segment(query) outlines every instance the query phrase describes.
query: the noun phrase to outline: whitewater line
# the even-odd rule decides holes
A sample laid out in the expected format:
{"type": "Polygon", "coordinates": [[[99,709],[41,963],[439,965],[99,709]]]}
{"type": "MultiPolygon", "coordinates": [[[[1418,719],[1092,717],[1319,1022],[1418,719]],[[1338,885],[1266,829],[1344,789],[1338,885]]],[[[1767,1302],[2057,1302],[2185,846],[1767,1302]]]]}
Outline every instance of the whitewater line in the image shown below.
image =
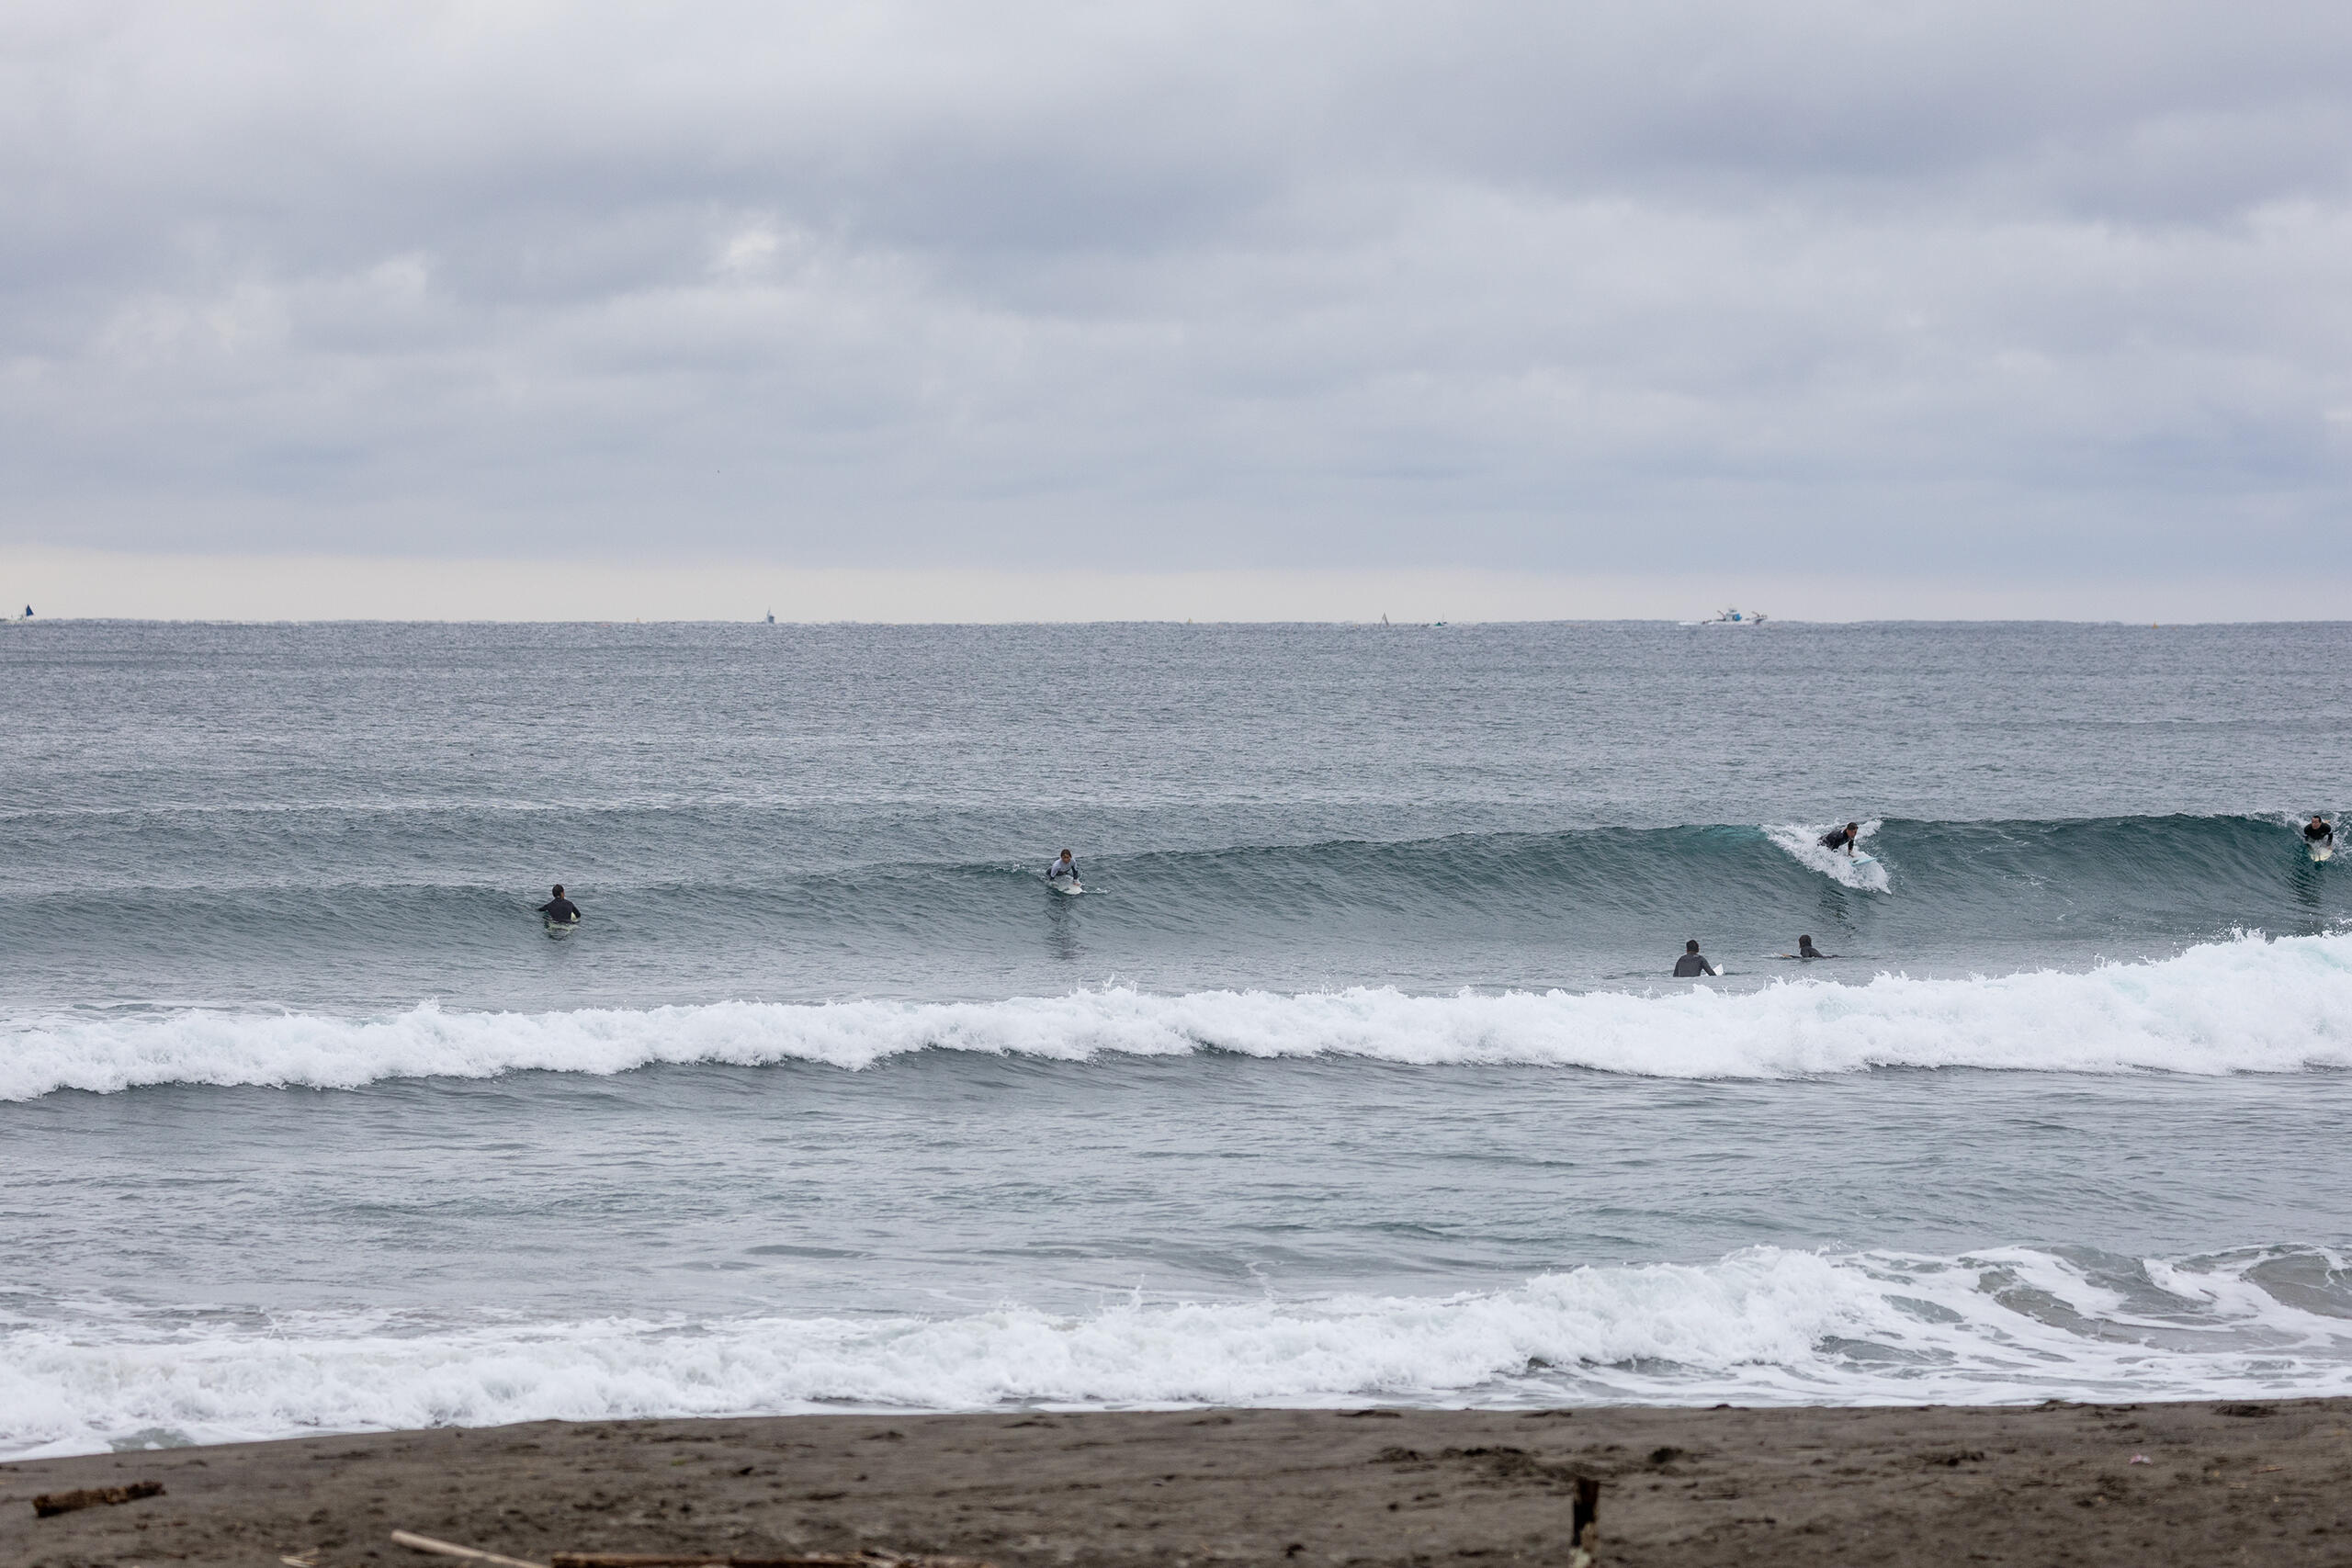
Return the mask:
{"type": "Polygon", "coordinates": [[[1262,1057],[1334,1056],[1416,1065],[1525,1065],[1690,1078],[1781,1077],[1893,1067],[1957,1067],[2075,1072],[2283,1072],[2352,1066],[2352,935],[2266,939],[2257,934],[2196,947],[2170,959],[1968,980],[1881,976],[1861,986],[1799,980],[1737,994],[1700,987],[1677,994],[1527,992],[1418,997],[1383,987],[1293,995],[1227,990],[1165,996],[1120,987],[989,1003],[751,1002],[538,1013],[448,1011],[434,1004],[368,1018],[193,1010],[132,1018],[33,1021],[0,1028],[0,1100],[24,1100],[65,1089],[106,1092],[171,1083],[351,1089],[385,1078],[482,1077],[529,1070],[610,1075],[662,1063],[756,1066],[808,1061],[854,1070],[912,1052],[944,1050],[1081,1061],[1114,1055],[1178,1055],[1213,1049],[1262,1057]]]}

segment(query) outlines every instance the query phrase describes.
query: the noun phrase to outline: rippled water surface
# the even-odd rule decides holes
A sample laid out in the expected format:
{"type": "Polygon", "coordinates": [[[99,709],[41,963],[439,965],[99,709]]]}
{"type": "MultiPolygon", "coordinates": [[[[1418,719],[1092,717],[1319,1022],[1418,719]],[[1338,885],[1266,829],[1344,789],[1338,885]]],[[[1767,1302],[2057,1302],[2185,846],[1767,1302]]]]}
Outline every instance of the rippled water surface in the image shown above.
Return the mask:
{"type": "Polygon", "coordinates": [[[2293,827],[2344,798],[2348,725],[2307,682],[2352,653],[2345,627],[297,627],[59,625],[0,634],[0,1450],[21,1451],[345,1427],[872,1404],[2028,1398],[2071,1393],[2345,1392],[2352,1375],[2344,1096],[2352,1062],[2352,900],[2293,827]],[[560,878],[588,918],[556,942],[530,910],[560,878]],[[1064,843],[1078,852],[1087,895],[1052,895],[1037,872],[1064,843]],[[1876,866],[1829,858],[1814,838],[1852,817],[1876,866]],[[1665,973],[1689,936],[1727,973],[1695,987],[1665,973]],[[1837,958],[1785,960],[1803,931],[1837,958]]]}

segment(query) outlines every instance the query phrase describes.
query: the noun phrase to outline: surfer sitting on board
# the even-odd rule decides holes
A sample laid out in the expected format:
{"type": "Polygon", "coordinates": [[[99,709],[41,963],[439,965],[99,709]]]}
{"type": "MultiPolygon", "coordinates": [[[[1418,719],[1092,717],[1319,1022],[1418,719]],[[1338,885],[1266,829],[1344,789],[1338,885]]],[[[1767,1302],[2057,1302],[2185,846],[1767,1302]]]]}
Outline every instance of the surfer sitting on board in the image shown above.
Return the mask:
{"type": "Polygon", "coordinates": [[[2313,814],[2310,822],[2302,830],[2308,847],[2333,849],[2333,829],[2321,814],[2313,814]]]}
{"type": "Polygon", "coordinates": [[[1859,835],[1859,822],[1849,822],[1841,829],[1833,829],[1823,837],[1819,841],[1822,847],[1834,851],[1842,851],[1850,856],[1855,852],[1855,847],[1859,835]]]}
{"type": "Polygon", "coordinates": [[[577,924],[581,918],[581,910],[566,897],[563,886],[559,884],[552,887],[552,897],[549,901],[538,907],[538,910],[548,922],[556,924],[577,924]]]}
{"type": "Polygon", "coordinates": [[[1675,977],[1694,977],[1702,976],[1716,976],[1719,973],[1701,953],[1700,944],[1696,939],[1687,941],[1685,953],[1677,960],[1673,972],[1675,977]]]}
{"type": "Polygon", "coordinates": [[[1047,882],[1054,883],[1066,880],[1075,886],[1079,881],[1079,874],[1069,849],[1065,848],[1059,852],[1059,858],[1050,864],[1046,875],[1047,882]]]}

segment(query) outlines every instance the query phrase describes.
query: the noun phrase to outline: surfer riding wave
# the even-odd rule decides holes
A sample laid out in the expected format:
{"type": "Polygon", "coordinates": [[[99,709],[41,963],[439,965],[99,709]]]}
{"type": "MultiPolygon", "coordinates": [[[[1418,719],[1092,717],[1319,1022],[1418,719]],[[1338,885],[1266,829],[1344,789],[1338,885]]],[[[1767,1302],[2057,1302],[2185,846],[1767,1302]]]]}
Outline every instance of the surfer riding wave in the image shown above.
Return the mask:
{"type": "Polygon", "coordinates": [[[1882,826],[1878,818],[1833,823],[1767,825],[1761,830],[1773,844],[1807,869],[1823,874],[1839,885],[1862,891],[1883,893],[1890,890],[1888,866],[1865,845],[1882,826]]]}

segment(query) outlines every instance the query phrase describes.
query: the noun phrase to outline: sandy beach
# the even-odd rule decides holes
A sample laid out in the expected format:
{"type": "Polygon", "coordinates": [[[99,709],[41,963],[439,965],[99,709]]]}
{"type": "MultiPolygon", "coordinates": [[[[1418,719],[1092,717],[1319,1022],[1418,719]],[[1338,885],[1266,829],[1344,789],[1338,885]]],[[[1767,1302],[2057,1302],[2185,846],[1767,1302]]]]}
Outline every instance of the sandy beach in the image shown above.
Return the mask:
{"type": "Polygon", "coordinates": [[[557,1551],[707,1551],[716,1557],[868,1550],[972,1555],[1001,1564],[1564,1562],[1574,1478],[1600,1479],[1600,1562],[1625,1565],[1857,1563],[2171,1564],[2345,1562],[2352,1553],[2352,1401],[1849,1409],[1588,1409],[1533,1413],[1251,1410],[563,1423],[338,1437],[17,1462],[0,1466],[0,1560],[41,1568],[105,1564],[431,1563],[389,1539],[399,1529],[545,1563],[557,1551]],[[35,1495],[160,1482],[163,1495],[37,1518],[35,1495]]]}

